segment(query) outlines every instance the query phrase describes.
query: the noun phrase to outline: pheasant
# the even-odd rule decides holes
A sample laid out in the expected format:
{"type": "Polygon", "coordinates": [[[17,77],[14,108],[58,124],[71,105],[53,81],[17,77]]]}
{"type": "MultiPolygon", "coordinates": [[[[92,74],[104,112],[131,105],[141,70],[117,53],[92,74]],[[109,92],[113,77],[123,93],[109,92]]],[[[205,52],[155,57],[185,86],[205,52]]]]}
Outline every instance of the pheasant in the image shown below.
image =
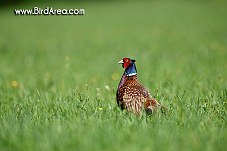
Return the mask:
{"type": "Polygon", "coordinates": [[[148,90],[138,81],[136,68],[135,61],[134,59],[127,58],[123,58],[122,60],[117,63],[122,64],[122,66],[125,70],[119,83],[116,95],[118,106],[122,109],[126,109],[127,111],[131,111],[135,113],[136,115],[140,115],[141,112],[144,107],[146,112],[147,113],[151,113],[155,112],[157,108],[161,106],[159,102],[152,98],[148,90]]]}

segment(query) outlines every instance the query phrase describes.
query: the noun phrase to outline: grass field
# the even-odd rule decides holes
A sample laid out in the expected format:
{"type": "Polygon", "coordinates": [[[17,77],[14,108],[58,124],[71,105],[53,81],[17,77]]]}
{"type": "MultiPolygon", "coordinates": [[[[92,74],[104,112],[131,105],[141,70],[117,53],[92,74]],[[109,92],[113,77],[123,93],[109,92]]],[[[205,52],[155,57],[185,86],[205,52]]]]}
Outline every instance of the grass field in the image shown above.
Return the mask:
{"type": "Polygon", "coordinates": [[[132,151],[145,150],[149,151],[206,150],[224,151],[227,147],[227,22],[226,2],[184,1],[169,2],[161,1],[143,1],[87,2],[44,4],[24,4],[2,7],[0,11],[0,143],[0,151],[56,151],[87,150],[98,151],[103,150],[120,151],[132,151]],[[130,57],[136,59],[139,80],[143,83],[160,102],[170,109],[166,114],[158,113],[149,117],[144,114],[138,117],[120,110],[116,105],[115,94],[123,69],[117,62],[124,57],[130,57]],[[17,8],[31,8],[35,6],[59,8],[84,8],[86,12],[85,16],[15,16],[13,10],[17,8]]]}

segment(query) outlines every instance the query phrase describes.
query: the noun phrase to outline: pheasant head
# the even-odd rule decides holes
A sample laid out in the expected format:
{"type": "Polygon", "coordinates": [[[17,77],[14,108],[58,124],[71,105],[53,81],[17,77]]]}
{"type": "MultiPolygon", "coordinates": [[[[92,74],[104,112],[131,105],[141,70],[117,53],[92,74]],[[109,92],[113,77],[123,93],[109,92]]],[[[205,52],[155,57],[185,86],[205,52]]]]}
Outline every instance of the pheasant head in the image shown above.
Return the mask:
{"type": "Polygon", "coordinates": [[[132,76],[137,75],[136,65],[135,64],[135,60],[133,59],[128,58],[124,58],[117,63],[122,64],[122,66],[125,70],[124,75],[128,76],[132,76]]]}

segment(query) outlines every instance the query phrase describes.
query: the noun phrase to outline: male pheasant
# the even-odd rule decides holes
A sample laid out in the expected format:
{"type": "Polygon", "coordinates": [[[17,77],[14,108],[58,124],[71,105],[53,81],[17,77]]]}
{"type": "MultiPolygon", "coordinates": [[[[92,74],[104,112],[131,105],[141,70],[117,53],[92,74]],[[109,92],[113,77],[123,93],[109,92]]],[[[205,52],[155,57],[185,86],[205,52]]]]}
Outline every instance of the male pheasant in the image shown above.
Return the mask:
{"type": "Polygon", "coordinates": [[[141,112],[144,107],[147,113],[153,113],[159,107],[161,107],[160,103],[151,97],[149,92],[138,80],[137,76],[137,72],[135,62],[135,60],[128,58],[123,58],[122,60],[117,63],[122,64],[122,66],[125,70],[123,74],[117,90],[117,94],[116,94],[118,106],[122,109],[126,109],[127,111],[131,111],[135,113],[136,115],[140,115],[141,112]]]}

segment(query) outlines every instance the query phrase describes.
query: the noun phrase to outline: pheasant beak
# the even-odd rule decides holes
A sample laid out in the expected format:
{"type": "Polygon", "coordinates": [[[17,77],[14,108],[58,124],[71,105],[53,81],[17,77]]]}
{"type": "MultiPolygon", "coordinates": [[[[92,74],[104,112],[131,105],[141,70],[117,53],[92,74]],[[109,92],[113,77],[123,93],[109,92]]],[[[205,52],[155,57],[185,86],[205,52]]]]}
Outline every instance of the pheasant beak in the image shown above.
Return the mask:
{"type": "Polygon", "coordinates": [[[121,60],[117,63],[120,64],[124,64],[123,60],[121,60]]]}

